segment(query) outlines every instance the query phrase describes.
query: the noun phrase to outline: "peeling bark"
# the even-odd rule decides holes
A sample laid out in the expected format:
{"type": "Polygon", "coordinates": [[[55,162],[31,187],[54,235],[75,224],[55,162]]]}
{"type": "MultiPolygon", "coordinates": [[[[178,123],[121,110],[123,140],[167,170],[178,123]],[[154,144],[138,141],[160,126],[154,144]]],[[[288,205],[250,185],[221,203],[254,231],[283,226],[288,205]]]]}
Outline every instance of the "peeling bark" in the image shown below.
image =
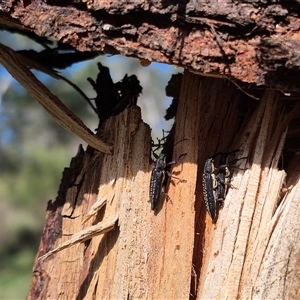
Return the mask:
{"type": "Polygon", "coordinates": [[[108,1],[66,1],[62,3],[54,0],[29,2],[6,0],[2,5],[0,11],[0,25],[13,29],[32,31],[38,35],[63,42],[72,46],[81,51],[96,51],[100,53],[121,54],[146,60],[178,65],[200,74],[223,76],[258,85],[264,85],[284,91],[299,92],[298,84],[292,79],[299,76],[299,50],[300,40],[299,36],[300,20],[299,16],[300,8],[298,1],[277,1],[276,3],[264,1],[228,1],[224,2],[208,1],[136,1],[132,2],[108,1]]]}

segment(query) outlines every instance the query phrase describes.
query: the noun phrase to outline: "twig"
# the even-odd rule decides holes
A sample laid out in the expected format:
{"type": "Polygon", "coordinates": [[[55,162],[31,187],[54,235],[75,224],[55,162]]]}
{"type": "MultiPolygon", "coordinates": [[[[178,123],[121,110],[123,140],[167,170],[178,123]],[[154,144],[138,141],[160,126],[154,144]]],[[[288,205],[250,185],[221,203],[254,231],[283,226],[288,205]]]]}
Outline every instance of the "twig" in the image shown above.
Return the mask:
{"type": "Polygon", "coordinates": [[[251,98],[256,100],[260,100],[260,98],[256,97],[253,95],[245,91],[234,79],[227,75],[222,74],[210,73],[205,73],[191,69],[188,69],[189,72],[199,75],[207,77],[217,78],[226,79],[233,83],[233,84],[245,94],[251,98]]]}
{"type": "Polygon", "coordinates": [[[74,133],[94,148],[106,154],[111,154],[112,147],[108,145],[97,137],[77,116],[60,101],[61,100],[51,93],[48,88],[39,81],[28,68],[23,56],[22,56],[11,49],[1,44],[0,45],[0,62],[8,71],[28,92],[32,97],[36,99],[53,118],[64,128],[74,133]]]}
{"type": "Polygon", "coordinates": [[[66,82],[71,86],[79,93],[92,109],[97,115],[97,111],[95,107],[91,102],[90,100],[85,94],[77,85],[66,78],[59,74],[56,74],[59,78],[66,82]]]}

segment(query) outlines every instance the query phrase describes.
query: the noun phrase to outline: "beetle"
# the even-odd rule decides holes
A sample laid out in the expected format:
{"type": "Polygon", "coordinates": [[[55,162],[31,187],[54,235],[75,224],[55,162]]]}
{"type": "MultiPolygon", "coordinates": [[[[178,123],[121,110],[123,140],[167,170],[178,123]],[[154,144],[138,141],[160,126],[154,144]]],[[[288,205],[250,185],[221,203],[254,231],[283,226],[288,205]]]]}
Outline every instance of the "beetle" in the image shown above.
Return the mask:
{"type": "Polygon", "coordinates": [[[218,181],[217,188],[217,200],[221,209],[224,205],[224,202],[226,189],[226,185],[230,185],[231,186],[226,180],[226,178],[229,178],[230,174],[228,167],[233,165],[228,163],[228,158],[241,150],[237,149],[230,152],[221,152],[216,154],[215,156],[220,155],[219,163],[218,165],[216,177],[217,183],[218,181]]]}
{"type": "Polygon", "coordinates": [[[151,209],[154,210],[158,203],[160,199],[161,193],[163,190],[163,184],[165,177],[165,169],[167,165],[166,162],[166,155],[162,152],[161,152],[156,161],[151,174],[149,192],[149,196],[151,205],[151,209]]]}
{"type": "Polygon", "coordinates": [[[186,156],[188,154],[186,153],[181,154],[177,160],[178,161],[172,161],[168,163],[166,163],[166,156],[164,152],[162,151],[159,156],[158,156],[154,166],[151,174],[150,183],[149,196],[151,205],[151,209],[154,210],[158,203],[160,199],[161,195],[161,193],[165,193],[165,189],[167,185],[167,176],[170,177],[174,178],[180,181],[181,182],[186,182],[186,180],[179,178],[175,176],[169,171],[168,166],[175,164],[179,161],[182,156],[186,156]]]}
{"type": "MultiPolygon", "coordinates": [[[[230,172],[228,167],[233,165],[228,163],[228,158],[241,150],[237,149],[230,152],[220,152],[216,154],[211,158],[207,159],[204,166],[202,181],[204,202],[205,202],[206,208],[214,223],[217,218],[218,210],[223,207],[224,203],[225,196],[226,190],[226,185],[231,185],[227,182],[226,178],[230,177],[230,172]],[[220,155],[218,166],[219,167],[215,167],[214,162],[214,158],[220,155]]],[[[247,157],[242,157],[242,158],[235,160],[234,163],[238,160],[246,158],[247,157]]]]}
{"type": "Polygon", "coordinates": [[[216,205],[217,191],[218,183],[216,177],[215,171],[214,160],[213,158],[210,158],[205,161],[202,180],[203,192],[204,200],[206,207],[207,211],[211,217],[213,221],[216,219],[217,215],[217,209],[216,205]]]}
{"type": "Polygon", "coordinates": [[[152,147],[154,148],[152,153],[156,160],[151,173],[150,183],[149,190],[149,201],[151,204],[151,209],[154,210],[160,200],[161,192],[164,192],[163,184],[165,180],[165,169],[167,165],[166,162],[166,155],[164,150],[164,148],[158,156],[155,152],[155,151],[162,147],[164,147],[165,149],[166,143],[166,139],[171,135],[165,136],[165,132],[163,129],[163,138],[159,139],[160,138],[157,138],[158,144],[154,144],[153,140],[152,143],[152,147]]]}
{"type": "Polygon", "coordinates": [[[166,138],[164,135],[165,131],[163,131],[163,139],[158,139],[158,144],[154,144],[152,141],[152,147],[155,147],[153,151],[153,155],[156,159],[151,175],[150,181],[149,192],[149,201],[151,204],[151,209],[154,210],[159,202],[162,193],[164,193],[168,183],[168,177],[171,177],[177,179],[181,182],[185,182],[185,180],[179,178],[173,175],[170,171],[171,165],[175,164],[179,161],[181,157],[187,155],[186,153],[182,154],[178,157],[177,161],[172,161],[167,163],[167,159],[171,159],[173,152],[173,147],[177,145],[180,141],[181,142],[187,139],[183,139],[179,141],[172,146],[174,139],[174,131],[174,125],[166,138]],[[155,151],[161,147],[164,147],[159,155],[155,154],[155,151]]]}

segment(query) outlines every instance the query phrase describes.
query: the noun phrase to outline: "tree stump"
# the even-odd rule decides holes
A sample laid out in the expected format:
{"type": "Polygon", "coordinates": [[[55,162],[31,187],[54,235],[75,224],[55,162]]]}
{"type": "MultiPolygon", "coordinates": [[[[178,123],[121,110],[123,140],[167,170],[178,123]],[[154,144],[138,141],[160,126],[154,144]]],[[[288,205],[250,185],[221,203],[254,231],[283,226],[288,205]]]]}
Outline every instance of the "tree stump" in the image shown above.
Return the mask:
{"type": "MultiPolygon", "coordinates": [[[[266,90],[261,100],[257,101],[246,96],[232,84],[223,80],[203,77],[185,72],[183,79],[176,123],[175,142],[185,139],[174,147],[173,159],[186,152],[184,159],[173,167],[172,172],[187,182],[180,182],[173,178],[167,191],[168,197],[162,198],[158,209],[152,212],[148,201],[149,183],[151,170],[150,157],[150,128],[140,120],[139,108],[134,107],[107,121],[104,126],[105,141],[114,145],[113,155],[101,154],[89,147],[85,152],[81,149],[64,175],[58,198],[48,208],[48,217],[40,248],[37,255],[34,270],[34,279],[27,299],[41,299],[62,297],[66,299],[121,299],[125,298],[174,299],[195,298],[199,299],[294,298],[298,296],[297,265],[299,249],[297,245],[299,212],[297,208],[298,175],[291,170],[288,176],[284,170],[277,169],[279,164],[287,165],[280,159],[288,139],[290,124],[299,114],[300,104],[291,105],[287,111],[286,102],[277,91],[266,90]],[[203,200],[202,183],[203,166],[206,159],[226,148],[239,150],[237,168],[231,168],[231,183],[223,208],[219,210],[218,219],[214,224],[206,212],[203,200]],[[241,106],[247,107],[247,114],[242,115],[241,106]],[[62,249],[54,249],[66,243],[62,249]],[[53,250],[48,257],[42,256],[53,250]]],[[[287,164],[295,164],[296,155],[287,164]]]]}
{"type": "MultiPolygon", "coordinates": [[[[195,1],[172,2],[164,1],[138,1],[134,3],[115,1],[68,2],[46,1],[22,2],[7,0],[0,8],[1,26],[23,32],[33,31],[38,35],[66,43],[81,51],[94,51],[131,56],[144,60],[175,64],[185,68],[176,118],[174,143],[181,141],[173,149],[173,160],[186,153],[185,157],[172,167],[172,172],[186,182],[171,177],[166,196],[162,198],[157,210],[153,213],[148,202],[151,167],[150,158],[151,147],[149,127],[142,122],[138,108],[133,107],[108,120],[97,140],[90,136],[98,150],[106,149],[108,153],[113,145],[113,154],[103,154],[91,148],[80,150],[64,174],[57,199],[48,205],[46,225],[34,266],[34,276],[28,299],[103,299],[143,298],[156,299],[299,299],[299,263],[299,125],[300,108],[299,99],[299,1],[286,2],[246,1],[235,2],[195,1]],[[207,213],[203,199],[202,175],[204,163],[218,152],[236,150],[236,165],[229,166],[231,182],[222,208],[214,223],[207,213]]],[[[90,132],[86,129],[78,126],[77,132],[90,132]]],[[[4,54],[0,52],[0,58],[5,61],[4,54]]]]}

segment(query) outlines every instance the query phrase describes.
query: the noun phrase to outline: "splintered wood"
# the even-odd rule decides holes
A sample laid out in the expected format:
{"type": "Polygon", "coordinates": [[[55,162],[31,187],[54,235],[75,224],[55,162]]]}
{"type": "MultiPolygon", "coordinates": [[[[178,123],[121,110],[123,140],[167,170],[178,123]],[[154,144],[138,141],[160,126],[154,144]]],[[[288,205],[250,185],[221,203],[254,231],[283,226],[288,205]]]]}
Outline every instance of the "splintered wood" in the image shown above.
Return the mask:
{"type": "Polygon", "coordinates": [[[296,261],[299,263],[299,228],[300,223],[299,208],[299,174],[294,186],[282,197],[282,191],[285,184],[286,172],[277,168],[278,162],[281,157],[286,137],[288,123],[300,112],[297,105],[287,114],[278,113],[278,94],[274,91],[267,90],[261,100],[259,105],[241,134],[236,138],[244,152],[240,155],[248,157],[248,163],[241,161],[239,166],[240,170],[235,170],[232,183],[237,189],[230,189],[225,201],[225,205],[220,214],[218,221],[204,246],[205,252],[198,290],[197,299],[291,299],[288,295],[295,294],[299,295],[292,275],[296,261]],[[294,263],[292,267],[290,259],[294,263]]]}
{"type": "Polygon", "coordinates": [[[107,199],[105,198],[100,198],[93,204],[90,210],[85,217],[82,222],[82,224],[83,224],[89,220],[91,218],[96,216],[96,215],[107,202],[107,199]]]}
{"type": "Polygon", "coordinates": [[[299,173],[300,155],[296,153],[286,164],[282,156],[289,136],[297,139],[297,122],[291,122],[300,117],[300,104],[279,100],[281,93],[266,89],[260,101],[249,99],[232,84],[215,78],[201,77],[186,71],[183,78],[178,111],[176,117],[174,143],[180,141],[173,150],[173,160],[186,153],[172,168],[172,173],[183,181],[170,178],[166,190],[168,197],[162,197],[155,211],[151,210],[149,201],[149,185],[152,166],[149,162],[150,154],[150,131],[148,126],[142,122],[139,109],[133,107],[105,122],[102,134],[107,142],[114,144],[114,155],[105,155],[90,148],[80,151],[72,161],[70,169],[64,176],[57,200],[48,207],[46,225],[34,267],[34,276],[28,299],[214,299],[299,299],[300,229],[299,173]],[[232,179],[224,203],[224,207],[218,211],[217,220],[214,225],[203,203],[202,176],[204,162],[218,152],[236,150],[237,163],[230,170],[232,179]],[[294,125],[292,134],[288,129],[294,125]],[[246,108],[241,115],[242,106],[246,108]]]}
{"type": "MultiPolygon", "coordinates": [[[[72,235],[72,237],[54,249],[50,251],[44,255],[38,258],[44,260],[45,259],[54,254],[75,244],[84,242],[98,235],[106,233],[114,229],[116,225],[118,220],[118,216],[117,215],[108,220],[105,222],[90,226],[72,235]]],[[[109,194],[112,194],[113,190],[112,189],[112,184],[108,184],[100,188],[102,194],[106,196],[97,200],[92,206],[89,211],[84,218],[81,224],[83,224],[93,217],[95,218],[99,211],[108,203],[106,198],[112,198],[109,200],[112,200],[114,196],[109,197],[109,194]]],[[[66,209],[69,210],[69,208],[66,209]]]]}
{"type": "Polygon", "coordinates": [[[70,240],[68,240],[54,249],[50,251],[46,254],[38,258],[41,259],[45,259],[54,254],[69,247],[78,243],[81,243],[93,238],[98,235],[106,233],[114,229],[116,225],[118,218],[116,215],[112,220],[109,220],[104,223],[100,223],[89,227],[81,231],[76,233],[72,236],[70,240]]]}
{"type": "MultiPolygon", "coordinates": [[[[133,107],[110,119],[105,123],[102,134],[115,146],[113,155],[101,154],[90,148],[78,154],[71,163],[71,172],[67,172],[69,177],[62,181],[67,185],[61,188],[57,201],[64,201],[56,210],[55,216],[47,222],[34,269],[34,278],[28,299],[47,299],[56,299],[60,297],[67,299],[125,299],[129,296],[135,298],[174,298],[181,293],[180,299],[189,296],[190,277],[193,243],[193,187],[195,182],[188,178],[196,178],[197,165],[193,165],[193,173],[189,167],[189,174],[184,174],[186,158],[178,165],[179,171],[187,182],[172,181],[168,191],[171,201],[161,203],[160,208],[154,212],[150,209],[149,196],[149,184],[152,167],[150,160],[151,141],[149,127],[141,121],[139,108],[133,107]],[[188,205],[181,207],[181,198],[183,194],[188,205]],[[168,258],[162,253],[173,253],[168,258]],[[58,226],[61,231],[60,235],[56,229],[58,226]],[[43,284],[47,277],[47,286],[43,284]],[[172,289],[164,289],[171,285],[172,289]],[[56,287],[63,286],[63,290],[56,287]],[[180,217],[182,222],[177,221],[180,217]],[[181,268],[176,267],[180,264],[181,268]]],[[[198,139],[189,139],[192,144],[198,139]]]]}

